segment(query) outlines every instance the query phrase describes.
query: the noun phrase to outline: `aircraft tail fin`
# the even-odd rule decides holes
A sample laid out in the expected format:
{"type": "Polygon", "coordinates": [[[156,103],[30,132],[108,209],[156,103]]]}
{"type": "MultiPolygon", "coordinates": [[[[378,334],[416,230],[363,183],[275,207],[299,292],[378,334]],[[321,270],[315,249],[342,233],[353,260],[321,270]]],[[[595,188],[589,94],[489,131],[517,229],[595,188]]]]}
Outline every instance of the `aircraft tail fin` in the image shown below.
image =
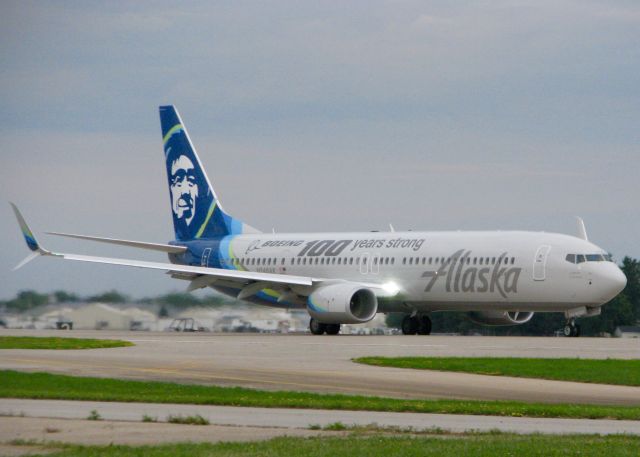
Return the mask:
{"type": "Polygon", "coordinates": [[[163,143],[175,234],[177,240],[185,241],[202,238],[211,238],[235,234],[257,232],[256,230],[225,212],[222,207],[207,176],[183,123],[177,111],[173,105],[159,107],[163,139],[163,143]]]}

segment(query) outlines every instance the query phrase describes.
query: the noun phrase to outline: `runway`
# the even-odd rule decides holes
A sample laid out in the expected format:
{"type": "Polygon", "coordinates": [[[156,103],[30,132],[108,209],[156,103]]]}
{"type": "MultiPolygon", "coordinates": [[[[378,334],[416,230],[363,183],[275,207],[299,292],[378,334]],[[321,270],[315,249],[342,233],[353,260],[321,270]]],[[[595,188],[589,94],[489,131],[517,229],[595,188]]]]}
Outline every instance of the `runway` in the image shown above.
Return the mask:
{"type": "Polygon", "coordinates": [[[493,430],[523,434],[537,433],[552,434],[629,434],[640,435],[640,421],[510,417],[467,415],[406,413],[272,408],[254,408],[199,405],[102,402],[43,400],[0,399],[0,415],[14,414],[29,417],[75,419],[86,419],[94,409],[105,420],[139,422],[145,414],[163,421],[170,415],[201,415],[213,425],[260,428],[275,428],[296,430],[307,429],[312,425],[326,426],[338,422],[348,426],[353,425],[364,426],[374,424],[380,427],[398,427],[404,429],[410,428],[416,431],[424,431],[436,428],[456,433],[461,433],[473,430],[487,432],[493,430]]]}
{"type": "Polygon", "coordinates": [[[26,371],[46,371],[64,374],[241,386],[272,390],[290,390],[385,396],[401,398],[446,398],[630,405],[640,405],[640,387],[631,387],[515,378],[367,366],[353,363],[351,358],[368,355],[393,356],[487,356],[527,357],[640,358],[640,340],[592,338],[406,336],[336,336],[182,333],[167,333],[92,331],[51,332],[3,330],[0,335],[58,336],[125,339],[134,342],[136,346],[124,348],[60,351],[44,350],[0,350],[0,369],[14,369],[26,371]]]}

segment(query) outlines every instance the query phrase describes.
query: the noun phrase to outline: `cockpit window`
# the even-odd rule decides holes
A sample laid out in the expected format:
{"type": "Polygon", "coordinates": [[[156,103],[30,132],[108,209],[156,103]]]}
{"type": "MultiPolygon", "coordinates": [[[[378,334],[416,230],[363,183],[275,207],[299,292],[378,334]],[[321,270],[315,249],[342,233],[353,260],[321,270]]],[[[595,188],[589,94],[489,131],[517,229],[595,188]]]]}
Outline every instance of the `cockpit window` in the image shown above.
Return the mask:
{"type": "Polygon", "coordinates": [[[585,262],[596,262],[607,261],[612,262],[612,256],[608,254],[567,254],[565,260],[570,263],[579,264],[585,262]]]}

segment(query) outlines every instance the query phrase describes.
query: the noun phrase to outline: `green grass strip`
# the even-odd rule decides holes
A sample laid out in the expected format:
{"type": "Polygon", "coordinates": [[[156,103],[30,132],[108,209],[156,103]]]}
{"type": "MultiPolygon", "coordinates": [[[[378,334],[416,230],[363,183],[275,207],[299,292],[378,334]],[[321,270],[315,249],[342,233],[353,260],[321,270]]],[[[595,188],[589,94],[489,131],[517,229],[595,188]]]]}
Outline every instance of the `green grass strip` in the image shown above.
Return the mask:
{"type": "Polygon", "coordinates": [[[577,359],[563,358],[559,359],[541,358],[484,358],[462,357],[362,357],[354,360],[355,362],[378,366],[472,373],[485,375],[518,377],[606,384],[634,386],[640,386],[640,360],[604,359],[577,359]]]}
{"type": "Polygon", "coordinates": [[[351,457],[426,456],[497,456],[592,457],[609,456],[634,457],[640,454],[640,437],[620,435],[609,436],[581,435],[546,435],[476,434],[449,436],[388,436],[350,434],[345,437],[324,437],[302,438],[285,437],[257,442],[202,444],[187,443],[145,446],[126,446],[120,445],[98,446],[46,445],[46,450],[59,452],[46,455],[53,457],[63,456],[68,457],[162,457],[166,456],[179,457],[264,456],[309,457],[330,457],[347,454],[351,457]]]}
{"type": "Polygon", "coordinates": [[[56,337],[34,337],[12,336],[0,336],[0,349],[53,349],[58,350],[108,348],[134,346],[131,342],[119,340],[97,339],[64,338],[56,337]]]}
{"type": "Polygon", "coordinates": [[[6,370],[0,372],[0,397],[7,398],[55,399],[78,400],[193,404],[256,407],[310,408],[319,409],[464,414],[505,416],[588,418],[604,418],[640,420],[640,406],[623,407],[602,405],[529,403],[510,401],[432,400],[398,399],[381,397],[334,394],[324,394],[290,391],[263,391],[245,388],[196,385],[149,381],[137,381],[61,375],[45,373],[28,373],[6,370]]]}

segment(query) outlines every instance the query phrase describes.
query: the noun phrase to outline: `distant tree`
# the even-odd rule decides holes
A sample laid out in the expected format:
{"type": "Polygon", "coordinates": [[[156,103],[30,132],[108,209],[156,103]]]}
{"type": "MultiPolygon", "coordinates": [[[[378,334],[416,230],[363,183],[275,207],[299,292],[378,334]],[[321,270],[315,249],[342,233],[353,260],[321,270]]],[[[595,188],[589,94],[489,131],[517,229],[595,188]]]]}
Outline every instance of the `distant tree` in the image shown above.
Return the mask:
{"type": "Polygon", "coordinates": [[[640,320],[640,261],[631,258],[627,256],[624,259],[621,267],[627,278],[627,286],[623,292],[627,297],[633,309],[634,316],[636,321],[640,320]]]}
{"type": "MultiPolygon", "coordinates": [[[[202,305],[209,306],[220,306],[231,303],[230,302],[235,299],[232,299],[225,297],[227,296],[210,294],[203,297],[200,301],[202,305]]],[[[250,305],[252,303],[244,303],[250,305]]]]}
{"type": "Polygon", "coordinates": [[[66,303],[77,302],[79,301],[79,297],[75,294],[66,292],[67,291],[58,290],[53,293],[57,303],[66,303]]]}
{"type": "Polygon", "coordinates": [[[196,306],[202,304],[199,298],[189,293],[177,292],[172,293],[166,294],[156,298],[155,303],[163,305],[168,305],[176,307],[181,308],[192,306],[196,306]]]}
{"type": "Polygon", "coordinates": [[[169,313],[167,307],[164,305],[163,304],[160,308],[159,313],[158,312],[159,317],[164,318],[169,317],[169,313]]]}
{"type": "Polygon", "coordinates": [[[388,313],[385,318],[385,323],[388,328],[395,328],[400,329],[402,325],[402,321],[405,315],[406,314],[400,313],[388,313]]]}
{"type": "Polygon", "coordinates": [[[18,311],[25,311],[48,303],[50,297],[46,294],[40,294],[32,290],[26,290],[24,291],[20,291],[14,299],[6,302],[6,306],[7,310],[18,311]]]}
{"type": "Polygon", "coordinates": [[[124,303],[130,300],[128,297],[115,290],[113,290],[97,295],[89,297],[86,300],[89,302],[116,303],[124,303]]]}

